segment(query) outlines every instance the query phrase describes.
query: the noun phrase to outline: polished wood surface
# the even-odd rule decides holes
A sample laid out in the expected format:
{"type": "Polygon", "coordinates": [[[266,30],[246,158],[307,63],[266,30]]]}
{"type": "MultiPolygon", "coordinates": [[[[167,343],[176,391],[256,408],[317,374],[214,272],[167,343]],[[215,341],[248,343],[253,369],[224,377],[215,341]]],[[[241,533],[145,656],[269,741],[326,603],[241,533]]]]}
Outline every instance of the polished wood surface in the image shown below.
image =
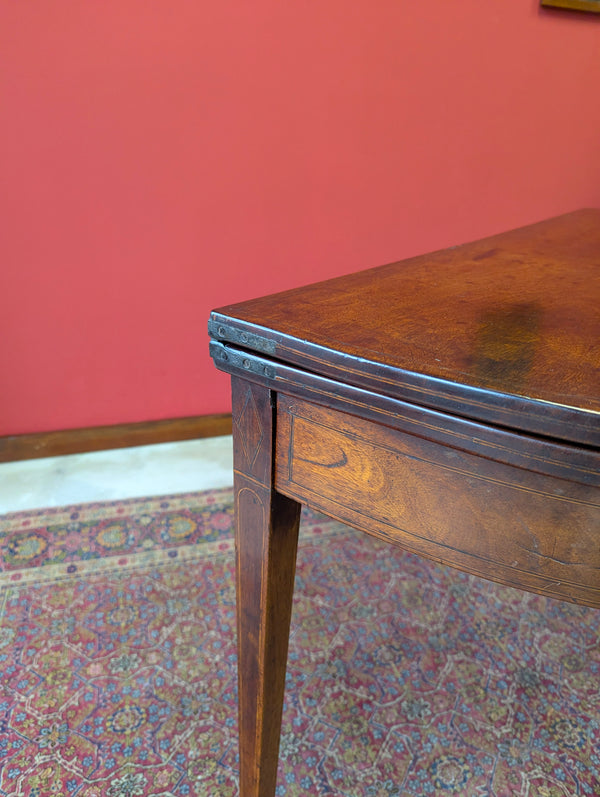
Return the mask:
{"type": "Polygon", "coordinates": [[[244,345],[241,335],[252,336],[275,359],[409,401],[488,422],[585,443],[592,434],[599,445],[600,379],[598,344],[600,337],[600,210],[585,210],[472,243],[221,309],[212,316],[211,334],[216,338],[244,345]]]}
{"type": "MultiPolygon", "coordinates": [[[[505,435],[500,446],[489,440],[468,450],[438,437],[430,419],[424,419],[420,435],[328,408],[283,396],[278,401],[278,425],[275,485],[277,490],[349,524],[426,557],[482,577],[554,597],[600,607],[600,509],[598,505],[598,460],[589,459],[589,467],[571,471],[565,466],[562,475],[543,473],[542,463],[532,456],[530,469],[505,463],[507,451],[521,449],[521,436],[505,435]]],[[[565,451],[565,446],[546,453],[557,458],[565,451]]]]}
{"type": "Polygon", "coordinates": [[[241,797],[274,797],[300,504],[305,503],[362,530],[427,557],[480,576],[545,595],[600,608],[600,211],[587,210],[464,246],[216,311],[210,318],[211,352],[217,366],[232,375],[237,547],[241,797]]]}

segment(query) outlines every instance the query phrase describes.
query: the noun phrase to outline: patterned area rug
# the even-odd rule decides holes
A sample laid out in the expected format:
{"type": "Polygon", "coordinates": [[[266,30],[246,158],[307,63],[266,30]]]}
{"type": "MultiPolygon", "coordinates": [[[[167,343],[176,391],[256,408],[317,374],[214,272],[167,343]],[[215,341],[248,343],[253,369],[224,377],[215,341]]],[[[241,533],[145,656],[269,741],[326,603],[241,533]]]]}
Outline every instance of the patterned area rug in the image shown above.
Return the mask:
{"type": "MultiPolygon", "coordinates": [[[[386,797],[458,794],[470,797],[562,797],[600,794],[600,613],[501,587],[418,559],[316,514],[303,513],[277,794],[386,797]]],[[[232,797],[237,794],[236,679],[231,491],[223,491],[13,514],[0,517],[0,795],[103,797],[232,797]]]]}

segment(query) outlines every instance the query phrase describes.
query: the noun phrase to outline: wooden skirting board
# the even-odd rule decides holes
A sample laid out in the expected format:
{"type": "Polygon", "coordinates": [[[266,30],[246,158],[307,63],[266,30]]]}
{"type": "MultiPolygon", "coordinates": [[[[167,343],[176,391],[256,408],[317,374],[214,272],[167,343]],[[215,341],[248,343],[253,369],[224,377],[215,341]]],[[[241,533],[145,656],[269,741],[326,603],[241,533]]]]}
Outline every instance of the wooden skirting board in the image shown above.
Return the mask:
{"type": "Polygon", "coordinates": [[[232,428],[231,414],[217,414],[211,415],[107,426],[0,437],[0,462],[4,462],[102,450],[210,437],[231,434],[232,428]]]}

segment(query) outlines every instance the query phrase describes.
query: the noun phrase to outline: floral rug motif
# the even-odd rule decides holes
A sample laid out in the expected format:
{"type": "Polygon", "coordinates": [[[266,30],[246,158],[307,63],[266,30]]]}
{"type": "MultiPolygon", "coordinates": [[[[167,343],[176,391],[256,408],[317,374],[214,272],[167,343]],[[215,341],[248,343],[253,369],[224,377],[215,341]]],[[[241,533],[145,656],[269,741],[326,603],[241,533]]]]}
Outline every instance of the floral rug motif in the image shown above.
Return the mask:
{"type": "MultiPolygon", "coordinates": [[[[600,794],[600,612],[502,587],[419,559],[310,511],[304,511],[301,528],[277,796],[328,795],[335,797],[415,797],[456,794],[470,797],[562,797],[600,794]]],[[[0,794],[4,797],[233,797],[237,795],[237,699],[231,490],[15,513],[0,517],[0,794]]]]}

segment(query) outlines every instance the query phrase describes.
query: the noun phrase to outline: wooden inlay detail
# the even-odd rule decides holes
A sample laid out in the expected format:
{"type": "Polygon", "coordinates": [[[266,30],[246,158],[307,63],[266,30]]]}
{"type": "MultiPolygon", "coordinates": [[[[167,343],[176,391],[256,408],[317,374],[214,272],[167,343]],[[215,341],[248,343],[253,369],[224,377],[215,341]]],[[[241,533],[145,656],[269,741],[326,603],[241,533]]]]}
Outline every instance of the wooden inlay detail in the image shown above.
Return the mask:
{"type": "Polygon", "coordinates": [[[235,420],[239,433],[239,439],[243,447],[247,462],[251,471],[260,450],[262,441],[264,436],[264,432],[254,398],[250,386],[246,393],[245,401],[239,415],[235,420]]]}

